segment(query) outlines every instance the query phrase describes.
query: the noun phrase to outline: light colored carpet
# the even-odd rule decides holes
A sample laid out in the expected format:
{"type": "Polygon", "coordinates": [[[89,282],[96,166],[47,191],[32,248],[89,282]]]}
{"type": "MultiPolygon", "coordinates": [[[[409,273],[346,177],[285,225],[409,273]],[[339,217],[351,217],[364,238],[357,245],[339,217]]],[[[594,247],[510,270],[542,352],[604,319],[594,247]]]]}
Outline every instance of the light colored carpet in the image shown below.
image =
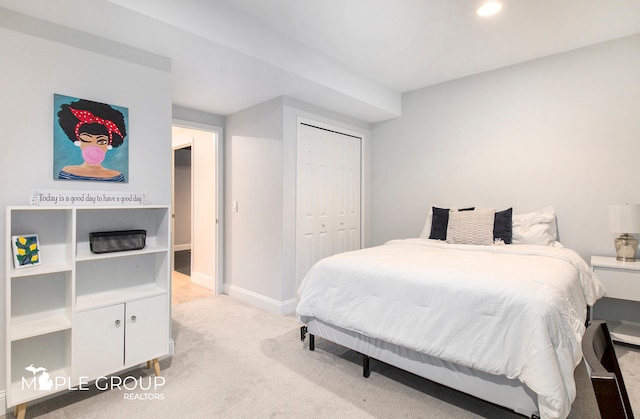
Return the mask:
{"type": "MultiPolygon", "coordinates": [[[[280,316],[260,310],[227,296],[218,295],[179,305],[173,310],[173,332],[176,350],[172,358],[161,361],[162,373],[166,381],[164,386],[149,391],[118,389],[106,391],[74,391],[27,408],[27,418],[266,418],[517,418],[522,417],[511,412],[372,360],[372,375],[367,379],[362,377],[361,358],[352,352],[320,339],[316,339],[316,351],[312,352],[299,340],[299,326],[293,316],[280,316]],[[164,399],[141,400],[152,396],[164,399]]],[[[640,350],[620,346],[619,357],[636,412],[640,412],[640,350]]],[[[598,418],[597,408],[584,366],[580,364],[576,370],[578,394],[571,413],[572,418],[598,418]]],[[[122,378],[133,375],[148,384],[151,374],[145,368],[123,374],[122,378]]]]}

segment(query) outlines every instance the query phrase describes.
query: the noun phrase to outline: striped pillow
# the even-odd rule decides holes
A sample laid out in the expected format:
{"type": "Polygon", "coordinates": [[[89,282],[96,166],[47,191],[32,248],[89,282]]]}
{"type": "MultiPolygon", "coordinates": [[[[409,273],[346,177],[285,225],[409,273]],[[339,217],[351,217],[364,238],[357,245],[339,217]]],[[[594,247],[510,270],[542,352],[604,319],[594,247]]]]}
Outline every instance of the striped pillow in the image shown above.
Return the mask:
{"type": "Polygon", "coordinates": [[[495,209],[479,209],[472,211],[461,211],[451,210],[449,216],[446,241],[447,243],[456,244],[481,245],[492,245],[494,241],[494,229],[495,209]]]}

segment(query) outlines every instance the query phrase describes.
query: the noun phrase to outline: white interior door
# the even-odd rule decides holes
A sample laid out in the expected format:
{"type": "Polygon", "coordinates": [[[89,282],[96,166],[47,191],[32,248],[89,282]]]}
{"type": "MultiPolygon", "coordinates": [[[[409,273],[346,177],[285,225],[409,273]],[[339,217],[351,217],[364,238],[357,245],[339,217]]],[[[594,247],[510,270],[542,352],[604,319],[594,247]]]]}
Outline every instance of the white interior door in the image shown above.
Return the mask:
{"type": "Polygon", "coordinates": [[[216,133],[209,132],[204,135],[194,136],[192,150],[192,183],[193,187],[192,204],[192,261],[191,278],[193,282],[213,290],[215,289],[215,282],[217,251],[217,237],[216,233],[217,227],[217,204],[216,200],[217,192],[216,140],[216,133]]]}
{"type": "Polygon", "coordinates": [[[300,123],[297,132],[297,213],[296,236],[296,268],[297,286],[301,282],[304,276],[314,263],[323,258],[338,253],[360,248],[361,154],[361,138],[339,132],[335,129],[328,129],[300,123]]]}

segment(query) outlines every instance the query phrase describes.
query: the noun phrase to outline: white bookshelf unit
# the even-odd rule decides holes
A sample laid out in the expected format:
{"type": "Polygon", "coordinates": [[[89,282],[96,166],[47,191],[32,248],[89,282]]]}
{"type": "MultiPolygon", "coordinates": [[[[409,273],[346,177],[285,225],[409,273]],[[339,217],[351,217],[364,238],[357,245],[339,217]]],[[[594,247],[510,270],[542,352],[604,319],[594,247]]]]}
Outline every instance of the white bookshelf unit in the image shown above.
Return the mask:
{"type": "Polygon", "coordinates": [[[14,407],[16,416],[23,419],[29,402],[138,365],[145,362],[159,374],[158,358],[169,353],[170,291],[170,206],[137,206],[83,207],[10,206],[6,208],[5,304],[7,408],[14,407]],[[131,229],[146,230],[146,246],[140,250],[95,254],[90,251],[89,233],[93,232],[126,230],[131,229]],[[40,265],[15,269],[13,263],[12,235],[38,234],[40,265]]]}

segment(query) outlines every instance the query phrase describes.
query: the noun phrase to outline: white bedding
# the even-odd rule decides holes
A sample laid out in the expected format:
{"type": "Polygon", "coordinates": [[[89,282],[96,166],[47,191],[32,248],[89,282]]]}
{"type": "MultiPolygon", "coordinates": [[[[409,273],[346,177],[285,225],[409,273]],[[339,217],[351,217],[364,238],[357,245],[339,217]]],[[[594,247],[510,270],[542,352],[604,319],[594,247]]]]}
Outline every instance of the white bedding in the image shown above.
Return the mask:
{"type": "Polygon", "coordinates": [[[538,394],[538,404],[542,418],[567,417],[575,396],[574,368],[581,360],[580,342],[585,329],[586,305],[591,305],[604,294],[604,288],[581,257],[571,249],[529,245],[491,246],[454,245],[427,239],[393,240],[382,246],[343,253],[321,260],[309,272],[299,288],[298,318],[303,323],[312,318],[452,362],[490,373],[518,379],[538,394]]]}

